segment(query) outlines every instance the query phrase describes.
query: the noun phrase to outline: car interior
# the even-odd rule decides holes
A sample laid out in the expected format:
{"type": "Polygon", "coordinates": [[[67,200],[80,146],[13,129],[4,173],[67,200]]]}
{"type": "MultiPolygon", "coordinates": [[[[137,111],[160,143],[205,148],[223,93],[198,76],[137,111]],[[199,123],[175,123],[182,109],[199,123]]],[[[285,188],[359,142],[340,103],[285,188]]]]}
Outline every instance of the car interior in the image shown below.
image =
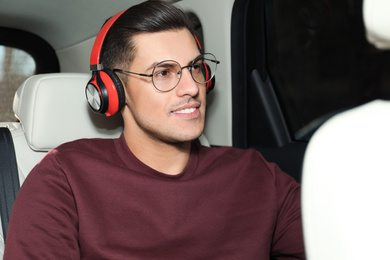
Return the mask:
{"type": "MultiPolygon", "coordinates": [[[[198,37],[205,50],[214,54],[220,62],[216,76],[215,89],[207,95],[207,112],[205,132],[198,140],[206,146],[229,146],[260,151],[267,160],[278,164],[282,170],[301,182],[305,153],[312,137],[330,118],[340,113],[378,99],[390,100],[390,53],[387,49],[390,45],[390,36],[386,32],[384,8],[374,8],[368,2],[389,7],[384,0],[305,0],[295,1],[249,0],[172,0],[188,14],[198,37]],[[375,20],[367,17],[384,18],[375,20]]],[[[2,259],[7,227],[13,202],[19,188],[30,171],[48,151],[63,143],[81,138],[117,138],[122,130],[122,119],[118,116],[108,118],[94,113],[89,109],[85,96],[85,87],[91,76],[89,69],[89,59],[93,43],[100,28],[107,18],[142,1],[136,0],[97,1],[93,0],[57,2],[46,0],[3,0],[0,4],[0,94],[0,202],[1,210],[0,259],[2,259]]]]}

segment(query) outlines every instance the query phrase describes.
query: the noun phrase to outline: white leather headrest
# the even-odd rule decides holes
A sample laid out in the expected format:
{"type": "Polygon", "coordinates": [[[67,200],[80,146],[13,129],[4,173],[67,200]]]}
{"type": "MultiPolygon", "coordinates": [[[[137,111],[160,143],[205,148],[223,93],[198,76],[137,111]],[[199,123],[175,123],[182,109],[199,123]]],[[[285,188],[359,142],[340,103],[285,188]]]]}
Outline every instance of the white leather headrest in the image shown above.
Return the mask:
{"type": "Polygon", "coordinates": [[[29,78],[20,86],[15,95],[13,107],[15,115],[20,121],[24,131],[28,143],[31,148],[36,151],[47,151],[65,142],[71,141],[82,138],[115,138],[119,136],[123,130],[121,116],[115,116],[107,119],[104,115],[93,114],[89,108],[85,96],[85,86],[90,78],[90,74],[68,73],[57,73],[55,74],[48,74],[36,75],[29,78]]]}
{"type": "Polygon", "coordinates": [[[302,188],[302,212],[306,254],[307,260],[342,260],[351,259],[355,260],[378,259],[383,259],[388,250],[390,226],[390,209],[387,205],[390,197],[390,166],[389,162],[390,146],[390,101],[377,100],[334,116],[318,129],[310,141],[306,151],[303,165],[302,188]]]}
{"type": "Polygon", "coordinates": [[[364,21],[366,29],[366,36],[369,42],[375,46],[380,49],[390,49],[390,17],[389,13],[390,7],[390,0],[364,0],[363,7],[363,13],[364,21]]]}

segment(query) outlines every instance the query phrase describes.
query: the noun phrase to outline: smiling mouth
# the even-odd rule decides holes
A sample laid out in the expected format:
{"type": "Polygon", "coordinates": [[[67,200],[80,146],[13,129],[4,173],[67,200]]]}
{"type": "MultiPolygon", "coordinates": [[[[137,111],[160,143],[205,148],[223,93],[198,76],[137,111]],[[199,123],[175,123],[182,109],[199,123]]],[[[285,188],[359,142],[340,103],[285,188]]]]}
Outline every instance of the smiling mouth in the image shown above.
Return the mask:
{"type": "Polygon", "coordinates": [[[196,108],[188,108],[184,109],[175,111],[173,111],[173,113],[180,114],[188,114],[192,113],[196,111],[196,108]]]}

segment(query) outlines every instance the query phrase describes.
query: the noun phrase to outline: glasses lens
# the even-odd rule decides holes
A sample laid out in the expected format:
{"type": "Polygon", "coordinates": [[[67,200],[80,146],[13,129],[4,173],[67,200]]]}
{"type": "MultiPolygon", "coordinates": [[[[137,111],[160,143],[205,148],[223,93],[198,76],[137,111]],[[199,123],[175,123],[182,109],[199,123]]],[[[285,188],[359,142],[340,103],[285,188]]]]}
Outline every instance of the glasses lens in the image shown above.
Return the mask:
{"type": "Polygon", "coordinates": [[[153,71],[153,78],[152,76],[154,86],[160,91],[168,91],[174,88],[178,83],[180,79],[181,75],[181,68],[179,64],[177,62],[173,61],[164,61],[156,65],[153,71]]]}
{"type": "Polygon", "coordinates": [[[201,56],[200,56],[196,59],[193,62],[191,71],[193,78],[197,83],[202,84],[206,83],[212,79],[215,75],[217,69],[217,65],[219,62],[213,54],[212,54],[207,53],[201,56]]]}

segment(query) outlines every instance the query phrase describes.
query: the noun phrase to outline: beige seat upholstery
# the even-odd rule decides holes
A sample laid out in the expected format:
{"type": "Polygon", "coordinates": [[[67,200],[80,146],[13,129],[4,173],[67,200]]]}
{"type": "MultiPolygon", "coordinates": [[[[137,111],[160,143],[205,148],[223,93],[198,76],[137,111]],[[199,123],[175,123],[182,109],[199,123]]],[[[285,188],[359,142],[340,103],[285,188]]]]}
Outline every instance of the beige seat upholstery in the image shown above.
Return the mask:
{"type": "Polygon", "coordinates": [[[16,117],[19,119],[20,123],[0,123],[0,125],[6,125],[10,128],[13,138],[19,171],[20,176],[22,181],[39,160],[43,157],[45,153],[63,143],[82,138],[91,138],[95,137],[106,138],[111,138],[118,137],[121,133],[123,128],[120,116],[112,118],[107,118],[104,116],[95,114],[89,110],[84,93],[86,85],[90,77],[88,74],[57,73],[59,74],[46,74],[33,76],[28,79],[20,86],[15,95],[13,108],[16,117]]]}

